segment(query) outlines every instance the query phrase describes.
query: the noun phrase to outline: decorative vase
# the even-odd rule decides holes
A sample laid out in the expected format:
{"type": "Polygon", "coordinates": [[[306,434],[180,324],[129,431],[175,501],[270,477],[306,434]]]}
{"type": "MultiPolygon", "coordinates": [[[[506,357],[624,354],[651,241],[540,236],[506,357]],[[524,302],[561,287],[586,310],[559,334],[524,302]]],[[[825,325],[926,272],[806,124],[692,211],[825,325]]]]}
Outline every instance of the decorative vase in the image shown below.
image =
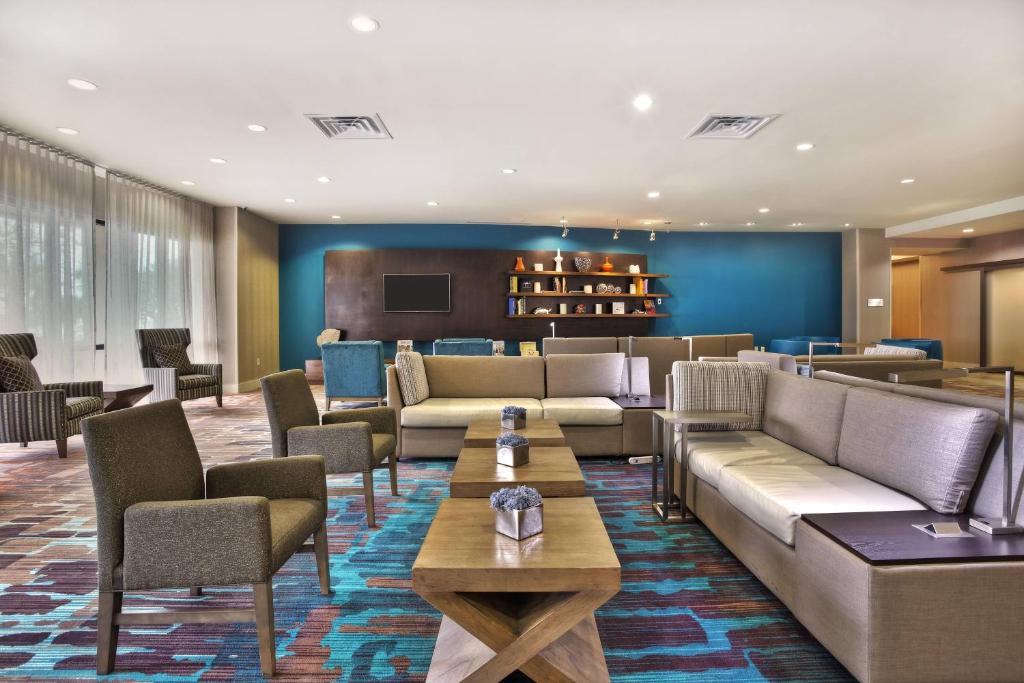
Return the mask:
{"type": "Polygon", "coordinates": [[[543,529],[543,504],[522,510],[495,510],[495,528],[498,533],[518,541],[541,533],[543,529]]]}
{"type": "Polygon", "coordinates": [[[574,264],[578,272],[590,272],[592,262],[589,257],[579,257],[579,256],[573,259],[574,264]]]}
{"type": "Polygon", "coordinates": [[[515,265],[514,270],[518,272],[522,272],[526,270],[524,262],[522,257],[517,257],[515,265]]]}
{"type": "Polygon", "coordinates": [[[517,415],[515,416],[511,416],[501,415],[501,428],[504,430],[516,430],[526,428],[526,417],[517,415]]]}
{"type": "Polygon", "coordinates": [[[508,446],[498,446],[496,449],[496,459],[498,464],[511,467],[517,467],[529,463],[529,444],[525,445],[512,447],[508,446]]]}
{"type": "Polygon", "coordinates": [[[560,248],[556,250],[556,257],[554,258],[555,266],[555,272],[562,272],[562,262],[564,258],[560,254],[560,248]]]}
{"type": "Polygon", "coordinates": [[[604,262],[601,266],[601,270],[604,272],[609,272],[613,271],[614,267],[610,261],[610,257],[606,256],[604,262]]]}

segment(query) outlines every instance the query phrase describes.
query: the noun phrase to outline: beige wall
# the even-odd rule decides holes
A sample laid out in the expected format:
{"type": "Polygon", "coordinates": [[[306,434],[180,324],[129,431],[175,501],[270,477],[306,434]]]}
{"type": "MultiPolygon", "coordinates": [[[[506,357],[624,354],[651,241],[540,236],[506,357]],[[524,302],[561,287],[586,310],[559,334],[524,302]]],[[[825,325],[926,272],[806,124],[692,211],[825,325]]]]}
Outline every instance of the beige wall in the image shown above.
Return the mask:
{"type": "Polygon", "coordinates": [[[224,370],[225,393],[252,391],[258,388],[258,378],[279,370],[278,226],[256,215],[238,207],[220,207],[215,210],[215,247],[216,251],[219,351],[224,370]]]}
{"type": "Polygon", "coordinates": [[[1024,266],[991,271],[987,275],[987,309],[986,313],[988,354],[985,363],[992,365],[1011,365],[1024,371],[1024,266]]]}
{"type": "Polygon", "coordinates": [[[843,341],[869,343],[890,335],[891,307],[890,295],[891,285],[891,264],[889,243],[881,229],[856,229],[843,232],[843,341]],[[867,307],[868,298],[881,298],[885,304],[881,307],[867,307]]]}

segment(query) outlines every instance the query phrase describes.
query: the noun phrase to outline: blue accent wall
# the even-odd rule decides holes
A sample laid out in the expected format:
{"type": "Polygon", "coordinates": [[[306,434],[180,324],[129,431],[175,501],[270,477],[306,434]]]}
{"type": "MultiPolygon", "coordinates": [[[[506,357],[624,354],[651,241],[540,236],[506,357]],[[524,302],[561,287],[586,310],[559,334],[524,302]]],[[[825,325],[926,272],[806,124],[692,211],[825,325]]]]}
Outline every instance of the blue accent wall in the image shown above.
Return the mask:
{"type": "MultiPolygon", "coordinates": [[[[756,345],[766,345],[771,338],[809,334],[839,336],[841,332],[841,233],[717,233],[693,232],[661,233],[653,243],[645,231],[623,231],[620,240],[612,241],[610,230],[572,228],[568,238],[562,240],[559,229],[497,225],[465,225],[401,224],[397,225],[280,225],[279,230],[280,283],[280,348],[282,369],[302,368],[306,359],[319,357],[314,338],[324,327],[323,263],[325,250],[340,249],[432,248],[614,251],[647,254],[649,270],[671,275],[663,284],[672,295],[658,309],[673,316],[654,320],[651,335],[666,336],[744,332],[754,333],[756,345]]],[[[416,347],[429,352],[429,342],[416,347]]],[[[393,342],[385,351],[393,353],[393,342]]]]}

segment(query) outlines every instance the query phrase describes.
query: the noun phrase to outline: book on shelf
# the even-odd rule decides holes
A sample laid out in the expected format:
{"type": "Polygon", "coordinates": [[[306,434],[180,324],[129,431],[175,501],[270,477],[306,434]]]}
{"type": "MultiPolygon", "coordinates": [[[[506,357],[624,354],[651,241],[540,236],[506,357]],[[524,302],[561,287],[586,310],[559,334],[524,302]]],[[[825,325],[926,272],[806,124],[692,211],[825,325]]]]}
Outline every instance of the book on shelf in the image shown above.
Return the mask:
{"type": "Polygon", "coordinates": [[[643,303],[645,314],[652,315],[656,313],[655,305],[653,300],[649,299],[644,299],[643,303]]]}
{"type": "Polygon", "coordinates": [[[508,297],[508,301],[507,310],[508,315],[515,315],[517,310],[516,301],[515,297],[508,297]]]}
{"type": "Polygon", "coordinates": [[[413,340],[409,339],[405,339],[401,340],[397,340],[396,345],[396,352],[412,352],[414,349],[413,344],[413,340]]]}
{"type": "Polygon", "coordinates": [[[510,276],[510,280],[509,289],[510,292],[518,292],[518,284],[519,280],[518,276],[510,276]]]}
{"type": "Polygon", "coordinates": [[[533,341],[523,341],[519,343],[520,355],[523,356],[538,356],[540,355],[537,349],[537,343],[533,341]]]}
{"type": "Polygon", "coordinates": [[[493,340],[493,356],[505,356],[505,340],[493,340]]]}

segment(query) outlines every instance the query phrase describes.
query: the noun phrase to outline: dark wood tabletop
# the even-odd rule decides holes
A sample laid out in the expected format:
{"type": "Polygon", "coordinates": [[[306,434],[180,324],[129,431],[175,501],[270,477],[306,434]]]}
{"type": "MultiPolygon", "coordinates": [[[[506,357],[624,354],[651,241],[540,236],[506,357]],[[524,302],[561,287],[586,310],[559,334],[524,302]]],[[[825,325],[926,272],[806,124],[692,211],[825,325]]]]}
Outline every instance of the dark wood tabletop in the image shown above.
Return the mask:
{"type": "Polygon", "coordinates": [[[664,409],[666,406],[665,396],[638,396],[636,400],[630,400],[628,396],[618,396],[610,399],[624,409],[664,409]]]}
{"type": "Polygon", "coordinates": [[[1024,535],[995,536],[970,528],[969,521],[970,515],[947,515],[926,511],[907,511],[811,514],[801,516],[804,521],[863,560],[873,565],[891,565],[972,562],[1017,561],[1024,560],[1024,535]],[[933,522],[958,522],[962,529],[971,533],[971,538],[935,538],[911,525],[915,524],[924,525],[933,522]]]}

